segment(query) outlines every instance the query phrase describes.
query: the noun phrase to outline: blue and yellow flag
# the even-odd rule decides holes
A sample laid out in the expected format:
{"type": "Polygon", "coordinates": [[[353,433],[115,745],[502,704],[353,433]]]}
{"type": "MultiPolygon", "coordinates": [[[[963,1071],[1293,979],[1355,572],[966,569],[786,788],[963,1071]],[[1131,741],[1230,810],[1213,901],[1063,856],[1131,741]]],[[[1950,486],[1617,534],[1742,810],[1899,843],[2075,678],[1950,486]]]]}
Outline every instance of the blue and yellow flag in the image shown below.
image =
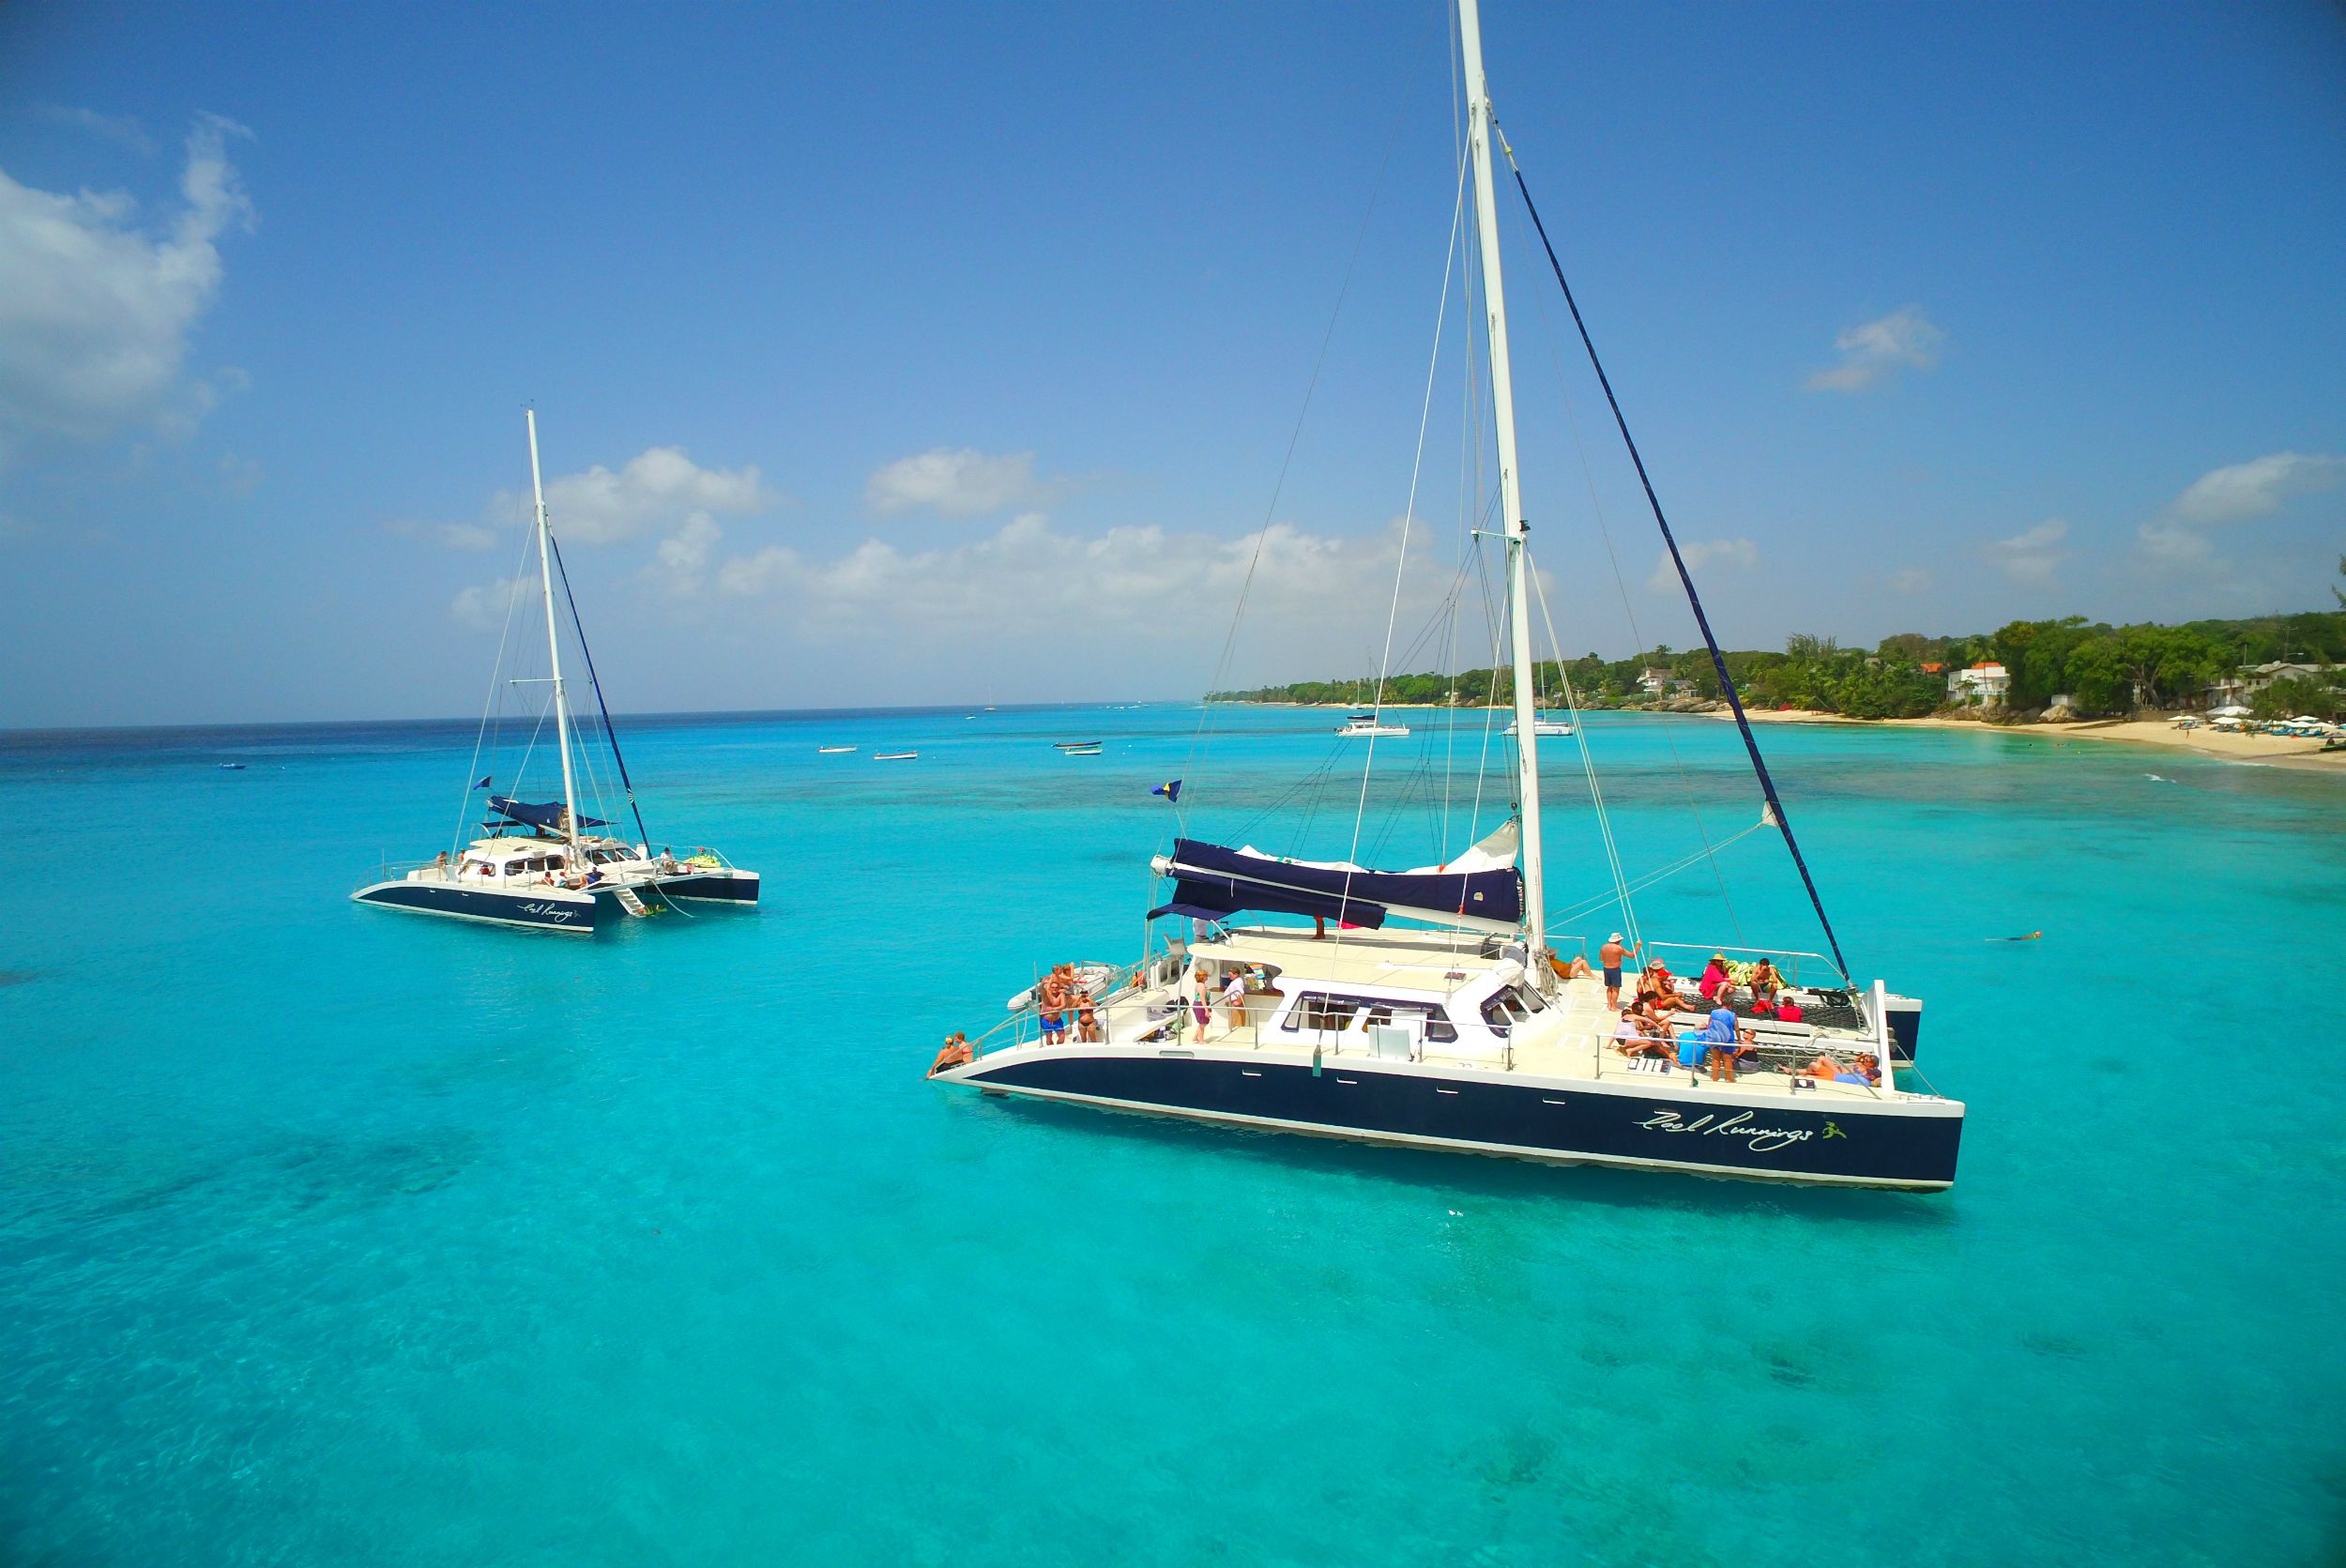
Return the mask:
{"type": "Polygon", "coordinates": [[[1177,804],[1183,781],[1178,779],[1153,787],[1150,793],[1155,796],[1162,796],[1177,804]]]}

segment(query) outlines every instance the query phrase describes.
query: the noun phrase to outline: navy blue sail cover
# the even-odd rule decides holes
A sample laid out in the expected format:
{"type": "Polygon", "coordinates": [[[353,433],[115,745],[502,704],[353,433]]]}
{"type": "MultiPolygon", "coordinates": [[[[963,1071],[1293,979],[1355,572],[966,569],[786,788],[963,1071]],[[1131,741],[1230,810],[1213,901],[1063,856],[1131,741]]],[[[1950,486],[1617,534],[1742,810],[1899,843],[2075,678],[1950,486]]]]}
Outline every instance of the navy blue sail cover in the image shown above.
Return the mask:
{"type": "Polygon", "coordinates": [[[1376,929],[1395,910],[1424,919],[1458,915],[1487,921],[1516,923],[1523,918],[1522,876],[1514,865],[1467,872],[1423,871],[1386,873],[1288,861],[1186,839],[1176,839],[1170,869],[1177,882],[1172,899],[1150,917],[1169,913],[1225,915],[1243,910],[1299,914],[1376,929]]]}
{"type": "MultiPolygon", "coordinates": [[[[560,831],[564,807],[561,802],[535,803],[522,802],[508,797],[491,795],[489,806],[510,820],[554,831],[560,831]]],[[[580,829],[608,827],[607,821],[582,815],[576,821],[580,829]]]]}

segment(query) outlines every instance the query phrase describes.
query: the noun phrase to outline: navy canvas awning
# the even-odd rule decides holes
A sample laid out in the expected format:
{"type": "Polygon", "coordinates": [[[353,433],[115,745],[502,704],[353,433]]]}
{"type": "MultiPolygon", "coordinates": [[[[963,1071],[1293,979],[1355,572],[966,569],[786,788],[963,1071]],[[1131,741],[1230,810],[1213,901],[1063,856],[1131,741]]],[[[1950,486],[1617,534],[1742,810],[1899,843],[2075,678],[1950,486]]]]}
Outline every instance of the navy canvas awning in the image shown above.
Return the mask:
{"type": "MultiPolygon", "coordinates": [[[[488,800],[490,807],[510,820],[554,831],[562,831],[563,806],[561,802],[529,803],[493,794],[488,800]]],[[[581,815],[575,825],[580,829],[607,827],[607,821],[581,815]]]]}
{"type": "Polygon", "coordinates": [[[1160,869],[1177,879],[1172,900],[1151,915],[1172,912],[1216,919],[1242,910],[1297,914],[1376,929],[1393,914],[1488,929],[1511,929],[1522,921],[1523,893],[1510,827],[1458,860],[1458,869],[1433,867],[1397,873],[1350,866],[1282,860],[1254,852],[1180,838],[1160,869]]]}

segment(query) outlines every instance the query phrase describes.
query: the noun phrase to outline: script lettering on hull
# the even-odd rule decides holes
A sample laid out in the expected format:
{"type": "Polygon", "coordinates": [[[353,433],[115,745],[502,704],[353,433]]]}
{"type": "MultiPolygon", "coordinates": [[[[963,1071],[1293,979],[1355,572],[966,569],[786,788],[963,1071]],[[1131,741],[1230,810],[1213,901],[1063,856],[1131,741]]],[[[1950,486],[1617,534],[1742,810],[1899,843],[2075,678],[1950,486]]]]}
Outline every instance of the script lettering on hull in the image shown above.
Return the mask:
{"type": "Polygon", "coordinates": [[[573,919],[577,911],[566,906],[531,902],[521,906],[526,913],[564,921],[573,919]]]}
{"type": "Polygon", "coordinates": [[[1774,1152],[1812,1138],[1812,1130],[1772,1127],[1758,1123],[1747,1109],[1722,1119],[1707,1112],[1688,1121],[1680,1111],[1663,1108],[1638,1124],[1641,1128],[1673,1134],[1692,1134],[1744,1138],[1750,1152],[1774,1152]]]}

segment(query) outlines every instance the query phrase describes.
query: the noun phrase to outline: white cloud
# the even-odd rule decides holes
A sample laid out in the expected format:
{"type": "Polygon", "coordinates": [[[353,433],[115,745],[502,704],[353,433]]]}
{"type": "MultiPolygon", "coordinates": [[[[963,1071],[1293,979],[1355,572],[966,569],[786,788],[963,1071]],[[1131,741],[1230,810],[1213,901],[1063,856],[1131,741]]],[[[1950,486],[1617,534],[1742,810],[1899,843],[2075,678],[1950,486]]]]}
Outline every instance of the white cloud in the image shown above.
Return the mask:
{"type": "Polygon", "coordinates": [[[2069,529],[2065,521],[2055,517],[2010,538],[1992,542],[1984,549],[1988,558],[2014,583],[2022,586],[2040,587],[2050,585],[2061,563],[2067,558],[2067,553],[2058,548],[2069,529]]]}
{"type": "Polygon", "coordinates": [[[449,607],[450,616],[461,624],[475,631],[495,631],[505,625],[520,578],[504,578],[485,586],[466,586],[455,596],[449,607]]]}
{"type": "Polygon", "coordinates": [[[1935,367],[1944,334],[1914,306],[1908,306],[1876,320],[1845,329],[1836,337],[1835,346],[1841,358],[1837,365],[1812,373],[1805,384],[1810,390],[1858,392],[1876,388],[1901,368],[1926,371],[1935,367]]]}
{"type": "Polygon", "coordinates": [[[189,132],[179,212],[151,230],[137,223],[134,199],[123,192],[58,194],[27,188],[0,173],[0,436],[23,432],[99,440],[132,423],[153,420],[172,434],[184,434],[219,399],[215,387],[179,382],[191,331],[217,297],[224,269],[216,241],[232,227],[251,230],[255,213],[223,151],[228,138],[250,133],[219,115],[204,115],[189,132]]]}
{"type": "MultiPolygon", "coordinates": [[[[771,509],[782,497],[762,483],[756,466],[726,469],[702,468],[679,447],[658,447],[647,449],[615,472],[600,464],[549,480],[545,487],[549,518],[563,540],[592,544],[609,543],[678,524],[692,512],[750,514],[771,509]]],[[[491,505],[491,515],[512,524],[528,521],[531,497],[524,491],[500,491],[491,505]]]]}
{"type": "Polygon", "coordinates": [[[665,574],[670,592],[685,596],[698,593],[704,586],[703,576],[713,548],[722,536],[722,530],[708,511],[696,511],[688,516],[675,533],[660,541],[655,555],[665,574]]]}
{"type": "Polygon", "coordinates": [[[1030,451],[994,455],[968,449],[953,449],[938,448],[883,465],[868,478],[866,493],[867,506],[876,513],[889,516],[925,507],[947,516],[976,516],[1014,508],[1044,505],[1066,491],[1066,480],[1040,480],[1035,473],[1035,454],[1030,451]]]}
{"type": "Polygon", "coordinates": [[[1926,570],[1910,568],[1892,571],[1886,581],[1891,591],[1906,597],[1925,592],[1931,585],[1931,574],[1926,570]]]}
{"type": "MultiPolygon", "coordinates": [[[[1689,542],[1680,548],[1690,574],[1710,564],[1727,570],[1747,572],[1758,569],[1760,559],[1758,544],[1747,538],[1730,540],[1689,542]]],[[[1665,593],[1680,591],[1683,586],[1667,550],[1661,554],[1647,585],[1651,591],[1665,593]]]]}
{"type": "Polygon", "coordinates": [[[155,144],[136,118],[127,115],[109,115],[83,107],[42,104],[36,111],[41,117],[127,146],[142,154],[151,154],[155,149],[155,144]]]}
{"type": "Polygon", "coordinates": [[[2274,513],[2293,497],[2335,489],[2346,483],[2346,457],[2280,451],[2202,474],[2138,530],[2140,553],[2151,567],[2171,570],[2207,567],[2214,553],[2203,530],[2244,523],[2274,513]]]}
{"type": "Polygon", "coordinates": [[[2281,452],[2210,471],[2190,484],[2168,509],[2176,520],[2198,526],[2242,522],[2271,513],[2293,496],[2330,490],[2346,483],[2346,457],[2281,452]]]}
{"type": "MultiPolygon", "coordinates": [[[[1393,589],[1399,525],[1360,537],[1316,536],[1284,523],[1235,539],[1148,526],[1123,526],[1090,535],[1059,531],[1044,514],[1028,511],[987,537],[945,548],[908,551],[876,537],[829,560],[778,545],[724,561],[713,574],[714,601],[764,608],[801,638],[832,647],[942,649],[991,657],[1013,647],[1046,650],[1072,670],[1129,647],[1174,645],[1211,657],[1254,562],[1238,669],[1326,660],[1330,649],[1374,648],[1363,608],[1371,605],[1378,624],[1393,589]]],[[[1405,628],[1424,623],[1451,584],[1453,568],[1421,550],[1411,556],[1424,566],[1407,583],[1399,619],[1405,628]]]]}

